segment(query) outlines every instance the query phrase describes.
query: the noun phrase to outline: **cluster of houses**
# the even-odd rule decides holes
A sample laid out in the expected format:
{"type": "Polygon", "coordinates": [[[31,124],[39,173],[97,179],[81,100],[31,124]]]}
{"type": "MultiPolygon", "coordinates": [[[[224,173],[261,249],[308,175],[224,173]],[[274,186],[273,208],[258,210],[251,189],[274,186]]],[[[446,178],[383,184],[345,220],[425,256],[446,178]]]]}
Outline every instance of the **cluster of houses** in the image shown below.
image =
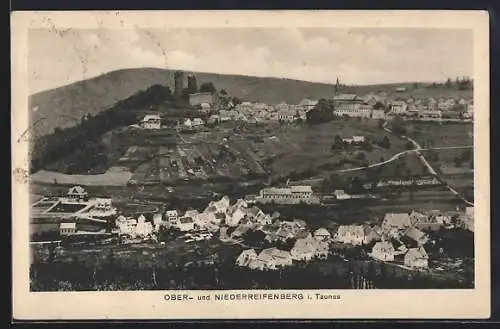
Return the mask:
{"type": "Polygon", "coordinates": [[[301,220],[285,221],[278,221],[260,229],[267,234],[265,238],[268,242],[285,241],[289,239],[295,239],[295,242],[291,250],[283,250],[276,247],[266,248],[257,253],[255,249],[246,249],[236,258],[236,265],[243,267],[247,267],[254,270],[275,270],[292,265],[296,262],[300,262],[309,261],[313,259],[327,259],[329,252],[329,244],[331,241],[331,235],[326,229],[321,228],[311,233],[307,227],[305,222],[301,220]]]}
{"type": "MultiPolygon", "coordinates": [[[[253,248],[244,249],[235,261],[237,266],[258,270],[273,270],[316,259],[325,259],[329,256],[332,243],[368,247],[370,256],[378,261],[389,262],[412,269],[424,269],[429,267],[429,257],[425,248],[430,239],[427,232],[457,226],[474,232],[474,207],[467,207],[464,212],[418,211],[414,210],[408,213],[386,213],[380,225],[341,225],[334,229],[319,228],[311,231],[303,219],[282,220],[278,212],[267,214],[257,207],[241,198],[233,204],[229,197],[225,196],[218,200],[212,201],[201,211],[189,209],[182,214],[176,210],[168,210],[153,215],[148,219],[142,214],[137,218],[118,216],[115,221],[115,228],[110,232],[134,241],[156,240],[157,234],[161,227],[174,228],[183,232],[219,232],[219,239],[224,242],[243,242],[246,234],[252,232],[260,232],[262,243],[271,246],[258,251],[253,248]],[[289,245],[285,251],[278,246],[289,245]]],[[[297,199],[301,200],[311,198],[313,193],[309,186],[294,187],[282,189],[261,190],[261,197],[279,200],[297,199]]],[[[85,232],[78,228],[80,223],[63,221],[60,225],[60,236],[84,234],[104,234],[104,229],[85,232]]],[[[87,192],[79,185],[70,189],[64,199],[68,202],[87,203],[96,198],[90,198],[87,192]]],[[[93,203],[96,212],[103,211],[108,213],[112,202],[105,201],[101,203],[93,203]]],[[[336,194],[339,199],[351,197],[340,190],[336,194]]]]}
{"type": "Polygon", "coordinates": [[[428,267],[428,256],[424,246],[429,240],[428,236],[424,231],[435,231],[443,227],[451,228],[454,224],[465,229],[473,231],[473,207],[467,207],[464,213],[432,211],[426,213],[415,211],[408,213],[387,213],[382,222],[381,226],[351,225],[340,226],[334,236],[334,240],[343,243],[355,245],[373,245],[370,255],[375,259],[386,262],[390,262],[399,261],[409,268],[424,268],[428,267]]]}
{"type": "MultiPolygon", "coordinates": [[[[139,125],[142,129],[153,130],[157,130],[162,128],[162,119],[160,114],[146,114],[143,118],[139,125]]],[[[201,127],[205,125],[204,119],[199,118],[186,118],[177,124],[185,128],[189,129],[201,127]]]]}
{"type": "Polygon", "coordinates": [[[410,118],[431,119],[472,119],[474,110],[474,104],[472,99],[440,98],[436,99],[432,97],[422,98],[410,97],[405,98],[390,99],[384,91],[379,93],[370,93],[364,96],[359,96],[355,94],[340,94],[334,96],[333,101],[335,109],[333,113],[337,116],[344,116],[361,118],[382,119],[392,116],[397,115],[410,118]]]}
{"type": "Polygon", "coordinates": [[[211,115],[207,121],[212,124],[231,121],[239,121],[251,123],[274,122],[287,122],[289,123],[301,120],[304,121],[307,119],[307,112],[313,108],[316,105],[317,101],[308,99],[304,99],[299,104],[288,104],[284,102],[274,105],[258,102],[243,102],[233,107],[225,109],[221,109],[218,113],[211,115]]]}
{"type": "Polygon", "coordinates": [[[154,232],[158,232],[160,224],[155,219],[153,223],[146,221],[145,216],[141,214],[137,219],[131,218],[127,218],[123,216],[119,216],[115,221],[116,227],[115,231],[118,235],[133,238],[142,238],[146,239],[152,237],[154,232]]]}
{"type": "Polygon", "coordinates": [[[381,119],[385,119],[385,112],[384,108],[377,108],[373,105],[376,105],[368,102],[363,98],[359,97],[355,94],[342,94],[333,96],[334,111],[334,115],[339,116],[345,116],[353,118],[381,119]]]}
{"type": "MultiPolygon", "coordinates": [[[[420,98],[410,96],[406,98],[400,97],[392,99],[384,92],[370,93],[363,96],[349,93],[337,94],[333,95],[334,115],[340,117],[362,118],[379,120],[396,115],[408,118],[431,119],[456,119],[469,120],[473,118],[474,106],[473,99],[466,99],[424,97],[420,98]]],[[[201,127],[205,124],[214,124],[231,121],[238,121],[251,123],[272,122],[293,122],[307,119],[307,112],[317,104],[318,100],[305,99],[297,104],[288,104],[284,102],[275,105],[258,102],[245,102],[235,105],[231,102],[229,96],[214,92],[202,92],[189,95],[190,106],[200,107],[202,113],[211,114],[205,122],[200,118],[186,118],[182,125],[189,128],[201,127]]],[[[160,114],[146,114],[141,123],[141,127],[145,129],[160,129],[162,120],[160,114]]]]}
{"type": "MultiPolygon", "coordinates": [[[[457,214],[445,213],[437,211],[422,212],[412,211],[408,213],[387,213],[380,226],[356,225],[341,225],[334,231],[330,231],[324,228],[320,228],[311,233],[303,220],[284,221],[276,220],[271,224],[260,226],[259,230],[265,233],[265,241],[272,243],[280,241],[285,242],[292,238],[295,242],[291,250],[283,250],[276,247],[265,248],[259,252],[252,248],[244,250],[236,259],[236,265],[256,270],[274,270],[292,265],[296,262],[307,261],[314,259],[325,259],[329,256],[331,242],[356,246],[371,247],[369,254],[372,258],[384,262],[392,262],[410,269],[424,269],[429,267],[429,257],[424,247],[429,241],[429,237],[424,231],[431,231],[450,226],[457,214]]],[[[459,222],[473,218],[473,208],[469,207],[463,214],[459,214],[459,222]]]]}
{"type": "Polygon", "coordinates": [[[221,237],[225,230],[219,229],[222,227],[235,229],[231,237],[235,237],[243,234],[249,229],[271,224],[273,216],[263,213],[257,206],[250,206],[244,199],[238,199],[233,205],[226,195],[219,200],[210,202],[208,206],[201,212],[194,209],[189,209],[182,213],[175,209],[167,210],[163,213],[158,213],[153,216],[152,222],[146,221],[142,214],[137,220],[131,218],[127,219],[121,216],[116,220],[117,234],[124,235],[133,236],[134,234],[146,237],[158,231],[160,227],[172,228],[184,232],[206,231],[213,232],[221,230],[221,237]],[[136,228],[138,224],[141,228],[136,228]]]}

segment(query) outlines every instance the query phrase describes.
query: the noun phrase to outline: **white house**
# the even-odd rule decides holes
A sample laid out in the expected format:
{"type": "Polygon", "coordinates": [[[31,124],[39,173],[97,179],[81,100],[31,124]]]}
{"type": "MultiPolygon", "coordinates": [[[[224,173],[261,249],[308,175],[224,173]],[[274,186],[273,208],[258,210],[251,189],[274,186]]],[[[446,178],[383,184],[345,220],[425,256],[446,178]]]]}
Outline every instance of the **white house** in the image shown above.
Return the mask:
{"type": "Polygon", "coordinates": [[[76,227],[76,223],[74,222],[66,223],[62,222],[61,224],[60,222],[59,232],[61,236],[65,236],[75,234],[77,230],[76,227]]]}
{"type": "Polygon", "coordinates": [[[202,212],[193,218],[194,224],[200,228],[206,229],[211,227],[214,225],[219,223],[215,214],[210,212],[202,212]]]}
{"type": "Polygon", "coordinates": [[[359,225],[340,225],[338,230],[334,237],[335,241],[343,243],[355,245],[359,245],[363,244],[364,238],[364,230],[363,226],[359,225]]]}
{"type": "Polygon", "coordinates": [[[199,214],[198,210],[194,209],[190,209],[185,212],[183,217],[189,217],[193,218],[199,215],[199,214]]]}
{"type": "Polygon", "coordinates": [[[132,219],[119,218],[117,221],[118,231],[120,235],[134,236],[137,223],[136,219],[130,218],[132,219]]]}
{"type": "Polygon", "coordinates": [[[414,227],[412,227],[407,230],[405,235],[409,238],[415,242],[419,245],[421,245],[425,244],[428,240],[428,238],[426,234],[422,231],[414,227]]]}
{"type": "Polygon", "coordinates": [[[240,221],[246,216],[246,211],[242,208],[236,208],[234,211],[230,212],[226,218],[226,224],[233,227],[239,225],[240,221]]]}
{"type": "Polygon", "coordinates": [[[412,226],[412,222],[408,213],[387,213],[384,218],[382,224],[382,228],[384,232],[389,233],[395,233],[400,230],[408,228],[412,226]]]}
{"type": "Polygon", "coordinates": [[[162,213],[155,213],[153,216],[153,223],[155,226],[158,225],[162,225],[163,223],[163,217],[162,213]]]}
{"type": "Polygon", "coordinates": [[[293,260],[304,261],[308,261],[314,258],[315,256],[315,247],[310,239],[309,239],[303,238],[305,239],[297,239],[293,248],[291,249],[290,253],[292,257],[293,260]]]}
{"type": "Polygon", "coordinates": [[[287,109],[283,109],[278,111],[278,120],[280,121],[289,122],[293,122],[296,118],[297,113],[295,110],[287,109]]]}
{"type": "Polygon", "coordinates": [[[405,114],[407,111],[407,106],[406,102],[402,101],[393,101],[390,105],[390,109],[392,113],[397,114],[405,114]]]}
{"type": "Polygon", "coordinates": [[[373,258],[383,261],[394,261],[394,257],[395,251],[394,247],[391,242],[384,241],[382,242],[378,242],[374,245],[372,250],[372,254],[371,254],[373,258]]]}
{"type": "Polygon", "coordinates": [[[256,259],[258,255],[254,249],[248,249],[241,252],[241,253],[236,260],[236,264],[239,266],[245,267],[248,266],[251,261],[256,259]]]}
{"type": "Polygon", "coordinates": [[[262,250],[256,259],[250,261],[249,266],[252,269],[257,269],[261,270],[266,269],[275,270],[279,268],[292,265],[293,260],[290,252],[278,249],[273,247],[274,248],[270,248],[262,250]]]}
{"type": "Polygon", "coordinates": [[[230,226],[237,226],[241,220],[242,219],[246,216],[246,209],[248,205],[246,201],[242,199],[238,199],[236,203],[229,208],[226,214],[226,224],[230,226]]]}
{"type": "Polygon", "coordinates": [[[367,245],[373,242],[376,242],[382,239],[382,232],[380,227],[376,226],[370,227],[371,226],[366,226],[365,225],[364,230],[365,235],[363,243],[367,245]]]}
{"type": "Polygon", "coordinates": [[[145,217],[141,214],[137,220],[137,224],[135,228],[135,235],[144,237],[150,235],[153,231],[153,227],[151,222],[147,222],[145,221],[145,217]]]}
{"type": "Polygon", "coordinates": [[[191,119],[189,118],[188,118],[184,121],[183,125],[184,123],[184,126],[189,128],[193,127],[193,123],[191,119]]]}
{"type": "Polygon", "coordinates": [[[178,223],[178,218],[179,218],[177,210],[167,210],[165,213],[165,218],[168,224],[173,225],[177,225],[178,223]]]}
{"type": "Polygon", "coordinates": [[[83,187],[79,186],[74,186],[70,188],[67,194],[67,197],[76,201],[88,199],[88,194],[83,187]]]}
{"type": "Polygon", "coordinates": [[[363,136],[353,136],[353,138],[352,138],[354,143],[364,143],[365,139],[365,137],[363,136]]]}
{"type": "Polygon", "coordinates": [[[204,121],[200,118],[194,118],[191,123],[192,127],[199,127],[204,125],[204,121]]]}
{"type": "Polygon", "coordinates": [[[331,234],[327,229],[323,228],[320,228],[316,230],[313,235],[315,239],[322,241],[326,241],[330,240],[331,236],[331,234]]]}
{"type": "Polygon", "coordinates": [[[289,186],[291,187],[275,188],[265,188],[260,191],[259,199],[266,201],[273,201],[279,203],[290,203],[288,202],[298,203],[302,201],[306,202],[310,202],[312,200],[313,192],[311,186],[289,186]]]}
{"type": "Polygon", "coordinates": [[[385,116],[385,111],[382,109],[373,109],[372,111],[371,118],[374,119],[385,119],[386,115],[385,116]]]}
{"type": "Polygon", "coordinates": [[[211,109],[211,105],[209,103],[205,102],[203,103],[201,103],[200,106],[202,111],[205,112],[209,112],[211,109]]]}
{"type": "Polygon", "coordinates": [[[352,103],[344,102],[337,105],[336,106],[333,114],[337,116],[346,116],[356,118],[369,118],[372,116],[373,106],[366,104],[357,103],[353,102],[352,103]]]}
{"type": "Polygon", "coordinates": [[[352,197],[343,190],[335,190],[333,194],[334,194],[335,198],[339,200],[346,200],[351,198],[352,197]]]}
{"type": "Polygon", "coordinates": [[[207,121],[208,124],[215,124],[219,122],[220,120],[220,116],[215,114],[214,114],[210,116],[207,121]]]}
{"type": "Polygon", "coordinates": [[[230,206],[230,200],[228,196],[224,196],[218,201],[211,201],[205,210],[205,211],[209,211],[215,213],[226,213],[228,210],[230,206]]]}
{"type": "Polygon", "coordinates": [[[142,121],[142,127],[146,129],[160,129],[161,127],[161,118],[159,115],[155,114],[149,114],[145,115],[142,121]]]}
{"type": "Polygon", "coordinates": [[[179,220],[178,227],[180,231],[193,231],[194,229],[194,222],[192,218],[190,217],[180,217],[179,220]]]}
{"type": "Polygon", "coordinates": [[[112,199],[110,198],[94,198],[89,201],[89,202],[92,206],[85,214],[90,217],[106,217],[116,215],[118,211],[117,210],[116,208],[112,206],[112,199]]]}
{"type": "Polygon", "coordinates": [[[428,260],[429,258],[427,253],[423,247],[418,247],[420,248],[412,248],[408,250],[404,257],[404,265],[413,268],[427,268],[428,266],[428,260]]]}

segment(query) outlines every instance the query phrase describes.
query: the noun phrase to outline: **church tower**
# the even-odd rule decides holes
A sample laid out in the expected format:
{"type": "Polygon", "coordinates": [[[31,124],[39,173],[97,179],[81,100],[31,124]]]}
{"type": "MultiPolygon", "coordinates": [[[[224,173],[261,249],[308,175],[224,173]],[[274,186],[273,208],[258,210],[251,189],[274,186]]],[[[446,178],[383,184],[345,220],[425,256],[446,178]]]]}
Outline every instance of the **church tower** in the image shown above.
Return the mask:
{"type": "Polygon", "coordinates": [[[335,96],[337,96],[339,92],[340,88],[340,84],[339,79],[337,76],[335,87],[335,96]]]}

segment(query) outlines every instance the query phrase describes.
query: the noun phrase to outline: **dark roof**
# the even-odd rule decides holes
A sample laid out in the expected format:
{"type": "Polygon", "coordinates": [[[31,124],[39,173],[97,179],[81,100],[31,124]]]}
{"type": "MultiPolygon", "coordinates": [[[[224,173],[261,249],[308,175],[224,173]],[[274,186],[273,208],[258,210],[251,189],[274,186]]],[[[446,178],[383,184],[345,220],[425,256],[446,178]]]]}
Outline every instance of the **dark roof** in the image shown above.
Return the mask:
{"type": "Polygon", "coordinates": [[[184,224],[186,223],[190,223],[194,221],[193,220],[191,217],[182,217],[181,219],[180,217],[180,222],[184,224]]]}

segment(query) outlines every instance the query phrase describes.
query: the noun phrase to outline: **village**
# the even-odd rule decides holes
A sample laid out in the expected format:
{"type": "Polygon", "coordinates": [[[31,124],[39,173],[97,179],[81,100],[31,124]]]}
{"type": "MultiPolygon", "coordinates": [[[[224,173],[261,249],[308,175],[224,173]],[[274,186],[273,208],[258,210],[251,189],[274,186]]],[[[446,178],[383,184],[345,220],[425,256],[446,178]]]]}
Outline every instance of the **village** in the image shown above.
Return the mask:
{"type": "MultiPolygon", "coordinates": [[[[473,207],[468,207],[461,211],[442,212],[438,210],[420,212],[415,210],[405,213],[386,213],[378,225],[359,224],[312,228],[307,225],[307,218],[287,220],[282,219],[279,212],[265,213],[253,202],[248,202],[243,199],[231,200],[228,196],[212,201],[203,209],[190,209],[182,213],[176,209],[167,209],[162,212],[147,214],[148,218],[142,214],[136,218],[123,216],[111,203],[110,199],[91,198],[82,186],[75,186],[68,190],[68,195],[52,201],[47,213],[64,211],[69,215],[58,225],[61,239],[85,235],[99,235],[103,238],[114,236],[120,244],[133,244],[149,242],[165,245],[166,241],[160,241],[159,232],[163,230],[173,231],[187,244],[205,240],[217,239],[224,244],[239,244],[245,248],[233,261],[235,266],[244,267],[254,270],[275,270],[299,263],[317,260],[325,260],[341,246],[342,248],[359,246],[375,261],[390,263],[412,270],[427,270],[430,266],[430,258],[425,248],[434,243],[429,237],[429,233],[445,229],[457,228],[472,231],[474,226],[473,207]],[[88,230],[88,222],[104,228],[98,230],[88,230]]],[[[313,198],[310,186],[298,186],[287,191],[263,190],[261,194],[266,198],[283,199],[285,193],[297,194],[289,197],[292,200],[313,198]]],[[[42,200],[34,204],[34,208],[50,201],[42,200]]],[[[435,264],[439,264],[439,259],[431,259],[435,264]]]]}
{"type": "MultiPolygon", "coordinates": [[[[188,77],[191,93],[185,94],[184,77],[178,73],[173,97],[185,97],[190,109],[176,112],[176,116],[157,110],[153,106],[137,111],[137,122],[110,131],[101,137],[106,161],[66,173],[68,163],[78,162],[70,155],[55,164],[57,171],[41,170],[30,177],[39,191],[31,207],[32,224],[38,237],[32,245],[56,244],[61,255],[76,248],[98,249],[101,244],[127,252],[138,248],[169,249],[188,258],[175,261],[180,269],[194,262],[212,264],[213,260],[198,255],[203,250],[213,252],[211,257],[222,258],[233,268],[259,272],[280,271],[286,268],[299,268],[307,264],[363,261],[376,263],[433,276],[440,272],[454,275],[468,256],[455,252],[454,235],[474,231],[473,204],[458,190],[446,183],[447,174],[440,170],[450,162],[433,157],[430,164],[424,154],[435,146],[425,138],[426,149],[411,137],[423,140],[420,135],[405,136],[404,127],[395,125],[400,120],[408,123],[415,133],[427,125],[442,130],[447,139],[434,138],[436,142],[452,141],[451,149],[471,147],[460,143],[471,137],[455,126],[470,124],[474,115],[472,99],[414,97],[401,87],[390,96],[383,92],[361,95],[342,93],[338,80],[331,100],[305,99],[297,104],[280,103],[276,105],[238,100],[209,83],[194,89],[196,77],[188,77]],[[355,207],[378,210],[364,215],[355,214],[355,207]],[[60,194],[61,187],[70,187],[65,196],[60,194]],[[86,188],[99,192],[94,197],[86,188]]],[[[452,179],[470,180],[462,162],[471,161],[463,155],[452,179]]],[[[149,262],[149,251],[143,251],[139,262],[149,262]]]]}
{"type": "MultiPolygon", "coordinates": [[[[332,101],[335,106],[333,113],[337,118],[353,118],[383,120],[399,116],[407,120],[432,121],[458,121],[469,122],[473,119],[474,105],[472,98],[435,97],[421,97],[413,96],[403,88],[397,88],[397,93],[390,96],[385,92],[371,93],[361,96],[349,93],[341,93],[339,83],[337,79],[337,89],[332,101]]],[[[297,104],[289,104],[282,102],[276,105],[259,102],[252,102],[244,101],[238,104],[233,104],[228,94],[216,91],[194,93],[189,95],[189,104],[194,107],[199,108],[202,117],[186,118],[177,122],[178,127],[185,129],[196,129],[208,125],[213,125],[232,121],[236,121],[254,124],[271,122],[290,123],[305,122],[307,118],[307,113],[318,104],[318,100],[304,99],[297,104]]],[[[146,129],[162,129],[162,115],[158,113],[152,113],[144,116],[140,125],[146,129]]]]}

